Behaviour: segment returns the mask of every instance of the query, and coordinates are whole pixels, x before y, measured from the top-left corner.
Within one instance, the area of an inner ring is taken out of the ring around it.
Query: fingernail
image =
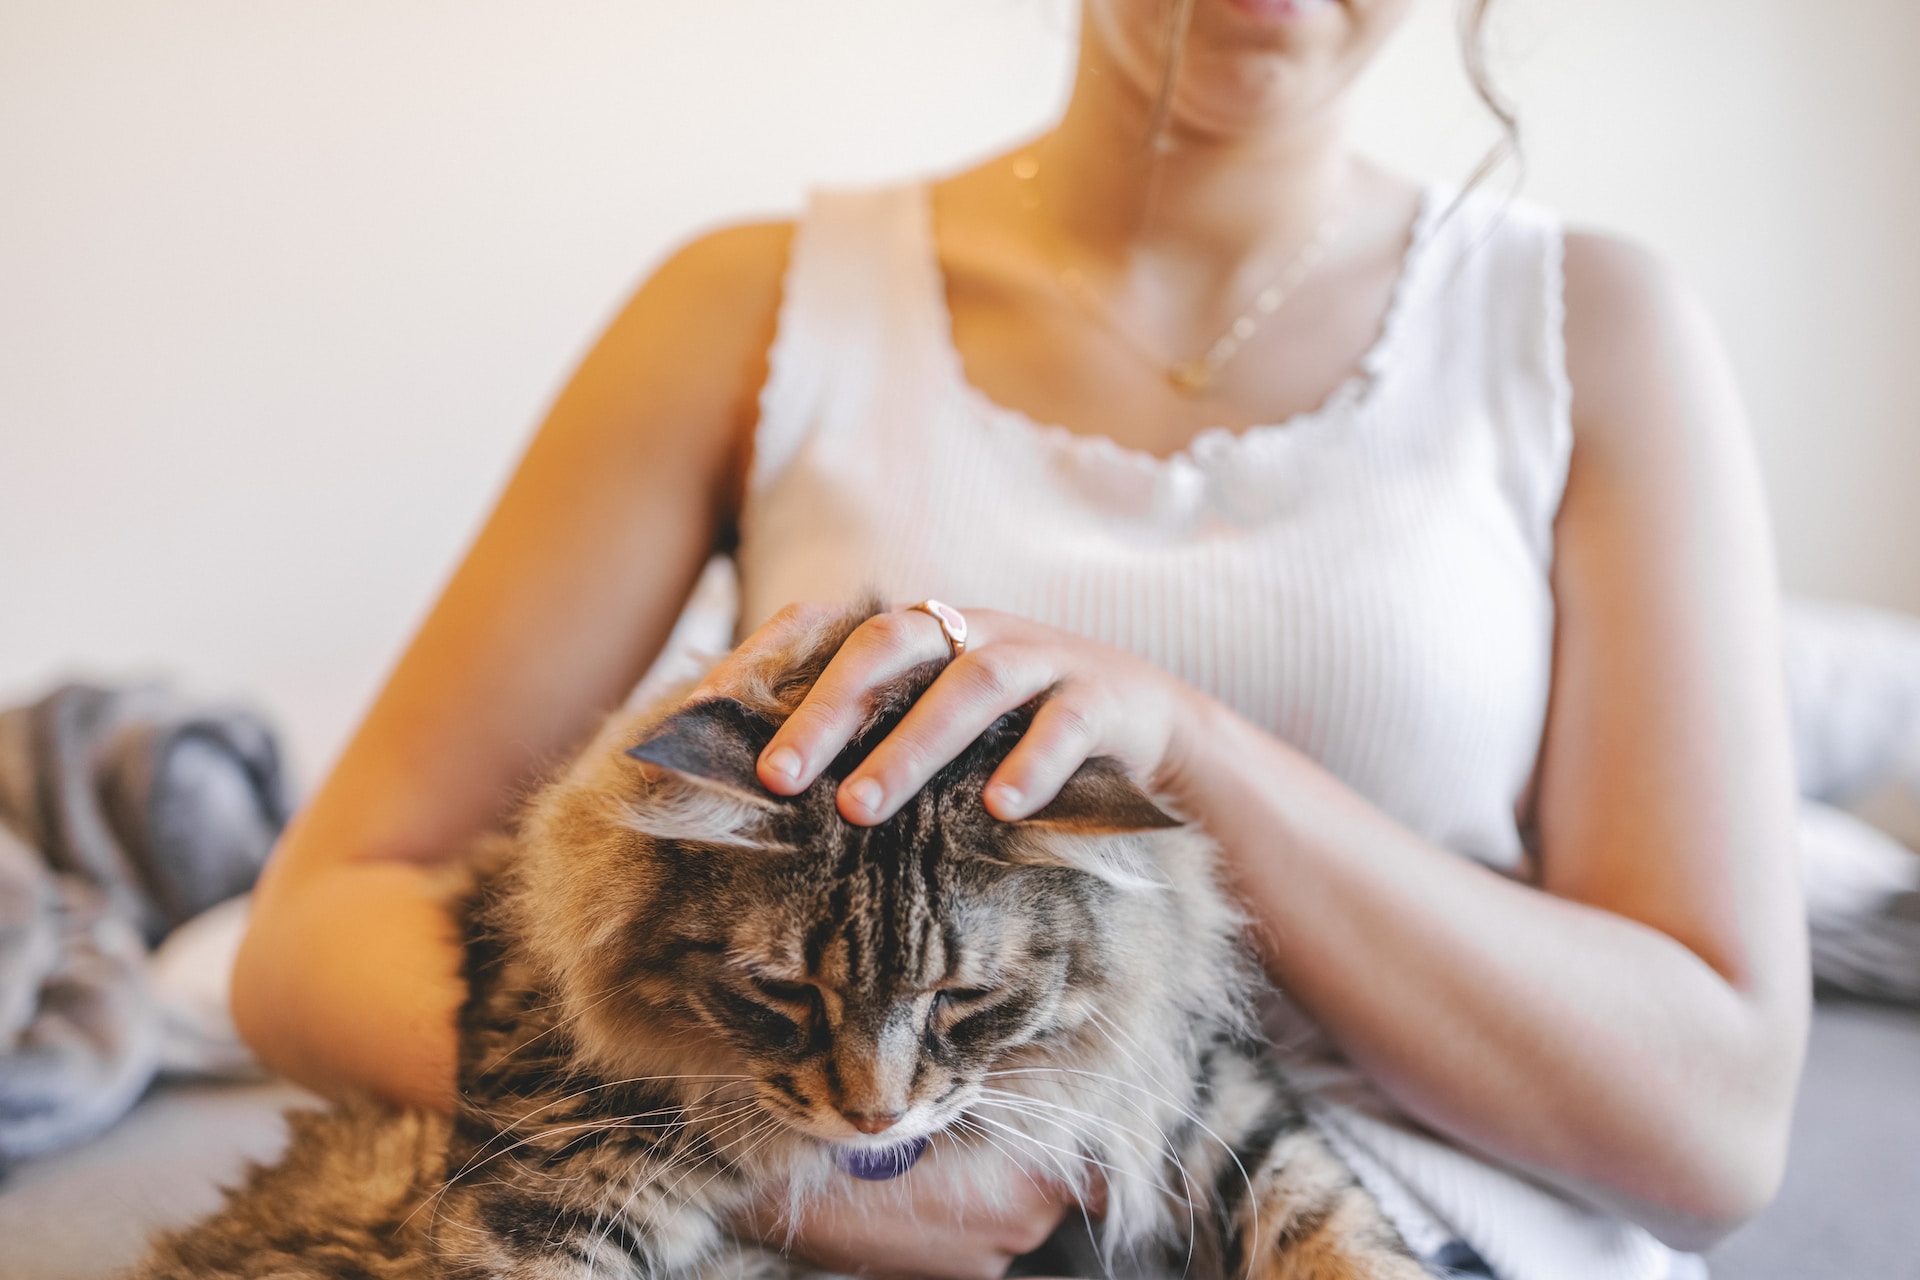
[[[855,803],[870,813],[878,811],[882,803],[884,794],[880,784],[870,778],[863,778],[851,783],[848,788],[849,795]]]
[[[990,807],[1002,814],[1017,814],[1024,799],[1023,793],[1016,788],[1006,784],[995,784],[988,788],[988,798],[991,802]]]
[[[797,779],[800,773],[802,762],[799,753],[792,748],[783,746],[769,754],[765,762],[771,771],[789,780]]]

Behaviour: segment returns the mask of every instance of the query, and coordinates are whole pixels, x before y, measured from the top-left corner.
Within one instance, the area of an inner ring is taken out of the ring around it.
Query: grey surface
[[[284,1083],[265,1082],[234,1084],[161,1084],[110,1132],[80,1147],[20,1163],[0,1183],[0,1280],[102,1280],[137,1260],[149,1233],[160,1226],[184,1223],[218,1206],[220,1184],[236,1180],[248,1159],[271,1159],[285,1140],[281,1112],[289,1106],[317,1105],[311,1095]]]
[[[1920,1280],[1920,1013],[1864,1005],[1827,1003],[1817,1011],[1794,1133],[1794,1148],[1782,1196],[1772,1208],[1709,1255],[1715,1280]],[[218,1204],[217,1186],[238,1176],[247,1158],[269,1159],[284,1139],[281,1110],[313,1100],[290,1085],[162,1085],[109,1134],[81,1147],[17,1166],[0,1186],[0,1280],[102,1280],[136,1259],[146,1235],[157,1226],[184,1222]]]
[[[1793,1148],[1780,1197],[1772,1207],[1708,1255],[1715,1280],[1920,1280],[1920,1013],[1864,1004],[1824,1003],[1817,1010],[1793,1133]]]

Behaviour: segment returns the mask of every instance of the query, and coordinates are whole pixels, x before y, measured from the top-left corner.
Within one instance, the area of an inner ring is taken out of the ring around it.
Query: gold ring
[[[951,658],[956,659],[966,652],[968,636],[968,623],[961,612],[937,600],[929,599],[907,606],[908,611],[919,611],[933,618],[939,625],[950,650]]]

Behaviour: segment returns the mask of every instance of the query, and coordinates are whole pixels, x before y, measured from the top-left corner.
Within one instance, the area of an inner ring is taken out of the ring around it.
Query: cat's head
[[[845,822],[834,807],[834,790],[940,670],[934,663],[885,690],[861,735],[805,793],[774,797],[755,780],[754,762],[810,677],[778,696],[699,700],[609,734],[534,813],[528,831],[529,940],[561,983],[579,1041],[607,1071],[746,1076],[761,1105],[799,1132],[849,1147],[892,1147],[942,1129],[976,1099],[990,1072],[1019,1070],[1076,1036],[1112,1033],[1096,1025],[1125,1001],[1150,998],[1143,985],[1166,983],[1186,906],[1164,901],[1193,868],[1169,870],[1169,860],[1193,862],[1197,838],[1165,815],[1111,761],[1090,761],[1033,820],[1002,824],[980,802],[984,783],[1029,722],[1032,707],[1005,716],[890,819],[869,829]],[[817,676],[820,653],[792,664]]]

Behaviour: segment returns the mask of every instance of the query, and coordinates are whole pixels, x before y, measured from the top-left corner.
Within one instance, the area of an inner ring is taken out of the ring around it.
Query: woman
[[[659,648],[710,550],[738,533],[747,645],[864,586],[959,603],[971,628],[966,651],[839,794],[850,821],[877,822],[998,713],[1051,686],[1057,693],[986,793],[998,817],[1031,813],[1087,755],[1114,755],[1219,838],[1275,977],[1327,1045],[1331,1128],[1418,1248],[1511,1278],[1690,1275],[1683,1254],[1752,1214],[1777,1185],[1808,1011],[1768,538],[1740,406],[1701,309],[1641,254],[1493,197],[1417,191],[1350,158],[1341,131],[1347,90],[1412,0],[1085,0],[1078,78],[1063,120],[1031,146],[929,187],[819,199],[799,223],[731,228],[691,244],[644,286],[573,378],[475,546],[265,879],[236,982],[235,1013],[266,1061],[323,1091],[369,1086],[412,1103],[448,1105],[459,981],[433,872],[622,698]],[[851,1200],[800,1224],[800,1250],[834,1266],[994,1276],[1060,1220],[1054,1192],[1018,1189],[1012,1204],[953,1204],[918,1170],[926,1212],[915,1222],[869,1220]],[[931,613],[898,610],[865,626],[760,762],[769,789],[796,792],[836,753],[864,688],[951,648]]]

